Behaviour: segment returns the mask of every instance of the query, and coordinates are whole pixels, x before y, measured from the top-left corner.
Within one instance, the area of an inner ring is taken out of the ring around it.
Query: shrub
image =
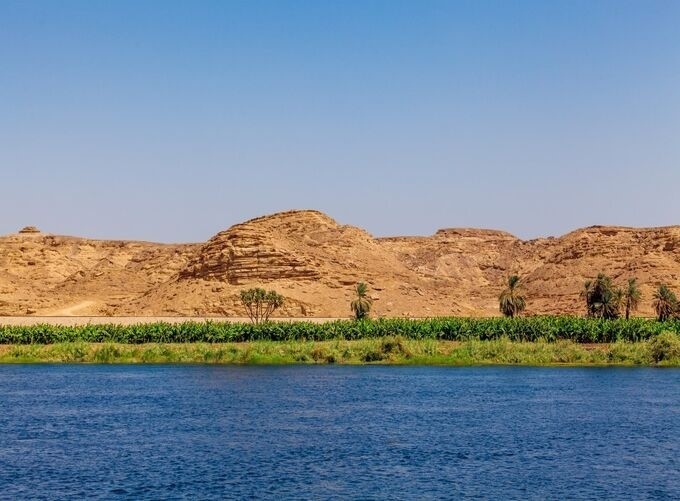
[[[407,346],[405,341],[403,337],[398,336],[396,337],[387,337],[382,340],[381,351],[386,355],[400,355],[409,358],[413,355]]]
[[[680,337],[677,333],[665,332],[654,337],[650,343],[650,354],[653,361],[657,363],[674,359],[680,359]]]
[[[364,352],[361,357],[361,361],[369,363],[382,361],[386,357],[380,349],[371,347]]]

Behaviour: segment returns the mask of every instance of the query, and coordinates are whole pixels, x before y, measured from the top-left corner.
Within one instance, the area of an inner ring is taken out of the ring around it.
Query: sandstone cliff
[[[354,283],[366,280],[375,300],[374,313],[380,316],[497,315],[497,297],[508,274],[517,273],[524,278],[528,300],[528,313],[581,313],[579,294],[585,280],[603,271],[620,283],[635,275],[642,285],[643,305],[640,314],[651,315],[651,293],[661,281],[680,291],[680,227],[649,228],[589,227],[560,237],[523,241],[502,231],[470,229],[444,229],[429,237],[374,238],[359,228],[339,224],[318,211],[290,211],[247,221],[219,233],[205,243],[168,245],[143,242],[93,240],[42,234],[36,228],[0,238],[0,314],[9,315],[243,315],[237,297],[242,288],[257,286],[276,289],[288,299],[282,313],[287,316],[346,317]]]

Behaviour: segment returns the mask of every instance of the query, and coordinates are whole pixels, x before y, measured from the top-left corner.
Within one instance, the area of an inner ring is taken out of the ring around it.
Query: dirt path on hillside
[[[50,311],[44,314],[45,317],[74,317],[81,313],[86,309],[96,303],[92,300],[85,300],[67,307],[55,310]]]

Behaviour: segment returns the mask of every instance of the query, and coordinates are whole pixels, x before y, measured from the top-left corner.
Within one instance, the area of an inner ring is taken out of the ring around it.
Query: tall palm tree
[[[631,312],[635,311],[638,309],[641,298],[641,292],[637,283],[637,278],[629,278],[623,297],[624,298],[625,316],[626,320],[628,320]]]
[[[678,301],[676,296],[672,290],[665,284],[661,284],[655,292],[653,297],[654,299],[653,306],[657,314],[658,321],[664,321],[671,317],[675,314],[678,307]]]
[[[351,302],[350,306],[356,320],[361,320],[368,317],[372,304],[372,300],[368,295],[368,288],[366,284],[362,282],[358,282],[355,289],[356,294],[356,298]]]
[[[610,277],[600,272],[595,280],[585,282],[584,289],[581,294],[586,300],[587,316],[598,318],[614,319],[620,317],[620,309],[624,294],[621,289],[614,287]]]
[[[499,295],[499,308],[501,312],[504,315],[511,318],[521,313],[525,309],[526,305],[525,297],[521,290],[520,277],[516,275],[513,275],[508,278],[508,287]]]

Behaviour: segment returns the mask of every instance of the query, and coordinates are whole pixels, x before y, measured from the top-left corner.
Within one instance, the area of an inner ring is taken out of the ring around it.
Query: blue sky
[[[503,229],[525,238],[559,234],[594,223],[645,226],[680,224],[680,2],[674,1],[317,1],[1,1],[0,10],[0,234],[31,224],[49,232],[107,238],[129,238],[163,241],[200,241],[239,221],[292,207],[324,210],[340,222],[362,226],[375,235],[430,234],[440,227],[470,226]]]

